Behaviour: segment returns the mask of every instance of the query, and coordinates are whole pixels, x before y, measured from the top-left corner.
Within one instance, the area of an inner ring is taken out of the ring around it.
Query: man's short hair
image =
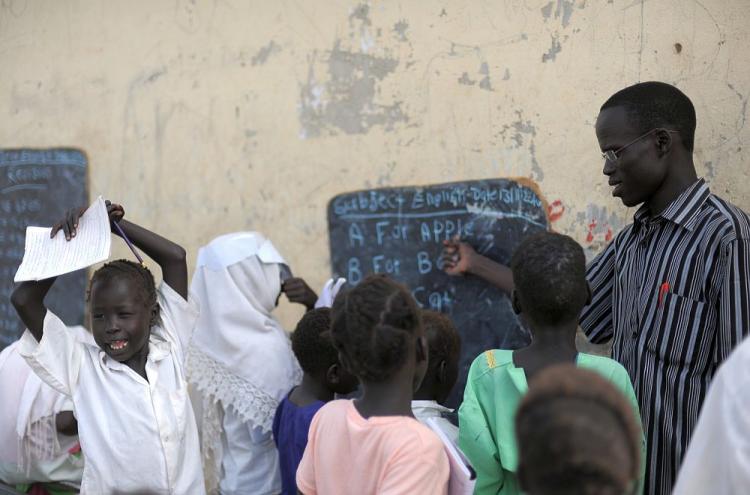
[[[627,111],[630,121],[641,135],[653,129],[661,127],[678,131],[685,148],[692,153],[694,146],[694,139],[696,124],[696,116],[695,109],[691,101],[684,93],[674,86],[662,82],[651,81],[636,84],[625,88],[612,95],[601,107],[602,111],[609,108],[622,107]]]

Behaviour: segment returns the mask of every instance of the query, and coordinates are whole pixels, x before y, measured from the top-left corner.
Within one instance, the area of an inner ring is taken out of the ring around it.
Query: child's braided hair
[[[540,372],[531,382],[528,393],[519,407],[516,417],[516,432],[519,449],[519,476],[526,492],[537,495],[622,495],[633,489],[639,476],[641,464],[641,430],[632,406],[610,382],[596,373],[566,364],[552,366]]]
[[[383,275],[372,275],[365,278],[358,286],[336,297],[332,310],[332,335],[335,347],[346,357],[349,371],[361,379],[376,382],[388,379],[406,362],[409,343],[417,331],[421,323],[419,310],[412,296],[404,286]]]
[[[146,307],[155,307],[155,311],[150,323],[152,327],[161,324],[160,312],[160,308],[157,301],[157,295],[154,277],[148,268],[141,264],[125,259],[121,259],[107,263],[94,272],[89,284],[86,300],[90,301],[91,288],[96,281],[108,281],[120,277],[125,277],[135,282],[140,289],[138,296],[141,298]]]

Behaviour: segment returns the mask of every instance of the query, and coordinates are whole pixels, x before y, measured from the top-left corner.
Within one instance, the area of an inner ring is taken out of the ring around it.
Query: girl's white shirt
[[[112,359],[89,338],[83,339],[72,333],[57,316],[48,310],[44,322],[44,336],[39,344],[27,330],[21,338],[19,352],[42,380],[61,393],[71,397],[78,422],[80,441],[85,463],[81,491],[88,494],[115,493],[201,494],[205,492],[196,424],[189,399],[184,364],[187,345],[198,315],[197,309],[163,282],[158,290],[158,300],[161,310],[162,325],[152,327],[149,342],[149,353],[146,364],[147,381],[130,368]]]

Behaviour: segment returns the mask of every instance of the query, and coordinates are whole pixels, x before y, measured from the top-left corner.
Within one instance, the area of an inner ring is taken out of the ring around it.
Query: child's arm
[[[124,219],[124,208],[120,205],[107,202],[107,208],[111,224],[116,222],[133,244],[155,261],[161,268],[164,282],[186,300],[188,295],[188,275],[185,250],[177,244],[157,234]],[[68,241],[75,236],[79,218],[84,210],[80,209],[73,209],[68,212],[66,220],[54,226],[51,234],[53,238],[59,230],[63,230]],[[117,229],[112,224],[112,233],[119,235]]]
[[[282,286],[281,291],[285,293],[290,302],[302,304],[309,310],[313,309],[318,298],[317,294],[309,286],[304,279],[297,277],[286,279]]]
[[[444,241],[444,247],[442,257],[445,272],[450,275],[462,275],[471,274],[479,277],[509,294],[513,291],[514,287],[513,277],[510,268],[494,261],[476,252],[471,245],[458,239],[458,238]]]
[[[11,301],[19,317],[37,341],[41,341],[43,333],[44,320],[46,316],[47,310],[44,304],[44,299],[57,278],[55,277],[39,281],[29,281],[23,282],[16,287],[11,296]]]

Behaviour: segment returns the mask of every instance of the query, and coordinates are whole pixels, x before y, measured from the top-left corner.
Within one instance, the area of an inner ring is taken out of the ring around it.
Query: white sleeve
[[[162,282],[159,287],[157,296],[160,307],[160,313],[162,324],[153,330],[167,340],[179,350],[180,356],[184,359],[199,313],[196,302],[192,298],[188,302],[166,283]]]
[[[694,431],[674,488],[674,495],[699,495],[707,493],[746,493],[750,482],[750,415],[747,411],[750,404],[747,393],[750,382],[749,364],[750,350],[750,340],[748,340],[743,349],[739,349],[724,363],[715,376],[701,410],[698,422]]]
[[[43,324],[43,337],[39,343],[26,329],[19,342],[19,353],[42,381],[59,392],[71,397],[76,387],[82,359],[85,351],[83,343],[77,338],[75,333],[69,330],[61,320],[48,309]]]

